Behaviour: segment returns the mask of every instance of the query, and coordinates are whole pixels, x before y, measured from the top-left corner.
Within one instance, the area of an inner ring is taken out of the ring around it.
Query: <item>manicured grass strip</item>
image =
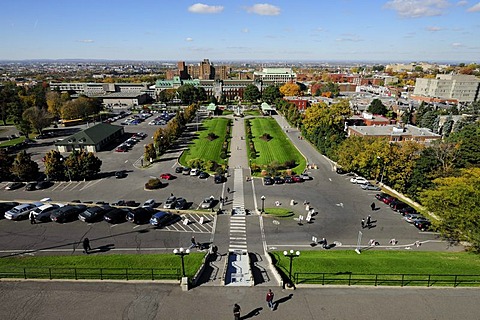
[[[250,120],[254,145],[258,154],[257,158],[250,160],[254,163],[261,166],[264,165],[269,165],[275,162],[282,164],[288,161],[294,160],[297,166],[292,170],[297,173],[301,173],[306,168],[306,160],[298,151],[291,142],[274,119],[265,117],[267,118],[256,118]],[[268,141],[259,138],[265,133],[269,134],[273,138]]]
[[[16,145],[24,141],[25,140],[25,136],[23,136],[10,140],[0,143],[0,147],[4,147]]]
[[[186,165],[190,159],[202,159],[206,161],[214,161],[220,164],[226,164],[225,160],[220,157],[223,143],[227,139],[226,134],[226,130],[229,120],[225,118],[212,118],[214,119],[205,120],[202,124],[202,129],[199,133],[198,137],[193,141],[188,150],[183,153],[179,163]],[[217,138],[211,141],[207,137],[207,135],[212,132],[216,134]]]
[[[28,278],[49,278],[51,277],[59,279],[101,279],[125,279],[126,274],[131,279],[140,279],[151,280],[153,275],[153,279],[176,279],[181,272],[181,261],[180,257],[173,254],[129,255],[113,255],[92,255],[70,256],[49,256],[27,257],[9,257],[0,259],[0,277],[24,277],[24,269]],[[204,257],[204,253],[192,253],[184,257],[186,275],[190,278],[194,276],[201,265]],[[16,276],[12,274],[16,272]]]
[[[292,274],[299,273],[329,273],[336,274],[337,279],[347,278],[352,274],[371,275],[369,282],[361,284],[373,284],[376,275],[387,274],[418,274],[414,277],[427,281],[429,275],[477,275],[477,277],[469,277],[480,285],[480,256],[470,253],[462,252],[458,253],[428,252],[384,251],[374,249],[362,251],[360,255],[352,250],[322,251],[302,251],[299,257],[294,258]],[[276,265],[284,274],[288,275],[290,260],[283,255],[283,251],[276,251],[271,253]],[[299,275],[299,281],[307,283],[319,283],[321,275],[304,275]],[[388,279],[400,281],[402,276],[382,277],[383,281],[388,284]],[[446,278],[438,277],[438,283]],[[446,277],[453,282],[454,276]],[[427,285],[424,281],[420,285]]]
[[[282,208],[265,208],[265,215],[268,216],[273,216],[277,218],[281,218],[290,217],[294,215],[293,211],[291,210],[286,209]]]

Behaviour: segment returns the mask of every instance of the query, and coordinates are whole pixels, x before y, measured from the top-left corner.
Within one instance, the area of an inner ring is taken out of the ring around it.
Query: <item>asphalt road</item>
[[[341,287],[301,288],[294,291],[273,287],[277,307],[275,311],[268,310],[265,300],[267,287],[203,287],[184,292],[177,285],[159,284],[155,283],[61,282],[50,281],[44,282],[0,282],[2,301],[0,309],[0,318],[16,320],[27,319],[68,319],[72,320],[95,319],[139,319],[143,320],[156,319],[232,319],[233,304],[238,303],[241,307],[242,319],[334,319],[338,320],[361,319],[377,320],[392,319],[424,319],[447,320],[454,319],[471,320],[478,319],[478,302],[480,298],[479,289],[405,288],[349,288]]]

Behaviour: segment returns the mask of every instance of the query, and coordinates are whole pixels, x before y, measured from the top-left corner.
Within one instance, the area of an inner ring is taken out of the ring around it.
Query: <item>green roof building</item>
[[[102,150],[109,144],[120,138],[124,133],[124,127],[104,123],[100,123],[72,135],[60,141],[56,141],[55,145],[59,152],[70,152],[74,150],[85,150],[88,152],[97,152]]]

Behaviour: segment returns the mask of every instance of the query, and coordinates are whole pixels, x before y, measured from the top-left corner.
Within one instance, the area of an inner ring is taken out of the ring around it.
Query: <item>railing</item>
[[[296,284],[310,284],[333,285],[346,285],[350,286],[354,285],[387,286],[425,286],[429,287],[436,286],[451,286],[456,287],[461,286],[472,287],[480,286],[480,275],[461,275],[439,274],[356,274],[347,272],[345,273],[295,273],[293,279]]]
[[[107,280],[181,280],[181,273],[179,268],[163,268],[159,269],[137,268],[68,268],[46,267],[7,267],[5,268],[0,268],[0,278],[45,279],[67,279],[84,280],[88,279]]]

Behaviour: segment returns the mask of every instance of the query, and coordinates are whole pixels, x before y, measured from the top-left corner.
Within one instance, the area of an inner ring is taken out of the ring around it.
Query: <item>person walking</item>
[[[194,236],[192,236],[191,239],[191,244],[190,248],[193,248],[197,246],[197,244]]]
[[[29,215],[30,223],[32,224],[36,224],[35,216],[34,215],[32,210]]]
[[[90,240],[88,238],[84,238],[83,243],[83,247],[84,251],[83,252],[87,254],[89,254],[89,252],[91,249],[90,244]]]
[[[228,195],[229,194],[231,190],[230,189],[228,186],[227,191]]]
[[[273,311],[274,309],[274,305],[273,301],[274,297],[274,294],[271,289],[269,289],[266,296],[266,301],[269,308]]]
[[[361,223],[362,229],[365,228],[365,220],[366,219],[362,218]]]
[[[240,306],[236,303],[235,302],[233,309],[234,319],[236,320],[240,320],[240,314],[241,310]]]
[[[366,221],[366,225],[369,226],[371,225],[371,217],[369,214]]]
[[[371,210],[374,211],[376,207],[375,203],[373,201],[371,204]]]

